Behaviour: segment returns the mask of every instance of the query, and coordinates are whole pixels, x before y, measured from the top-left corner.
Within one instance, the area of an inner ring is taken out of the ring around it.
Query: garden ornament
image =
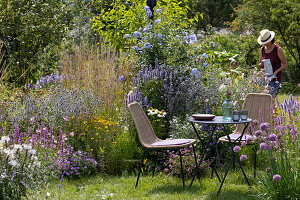
[[[157,1],[155,0],[147,0],[146,3],[147,5],[150,9],[152,13],[151,17],[150,15],[149,18],[149,19],[153,19],[154,15],[154,8],[156,5]]]

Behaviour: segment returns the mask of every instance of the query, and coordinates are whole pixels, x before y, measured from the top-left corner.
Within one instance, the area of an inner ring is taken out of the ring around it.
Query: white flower
[[[16,167],[20,166],[20,165],[16,160],[12,160],[7,163],[13,166]]]
[[[34,149],[29,149],[28,153],[32,155],[35,155],[36,154],[36,150]]]
[[[223,84],[223,85],[220,86],[219,89],[220,92],[226,92],[227,90],[227,86]]]
[[[7,136],[2,136],[2,139],[1,137],[0,143],[6,144],[5,143],[10,141],[10,138]]]
[[[220,75],[222,77],[226,77],[226,73],[225,72],[221,72]]]
[[[235,79],[235,84],[237,87],[239,83],[238,79]]]
[[[23,148],[27,150],[31,150],[32,149],[32,145],[28,144],[23,144]]]
[[[149,111],[148,115],[153,115],[157,114],[155,109],[153,109]]]
[[[35,166],[39,168],[41,167],[41,163],[38,161],[36,161],[32,164]]]
[[[48,191],[46,194],[46,198],[50,197],[50,193]]]
[[[18,149],[22,150],[23,149],[22,145],[18,144],[16,144],[12,147],[15,147],[13,148],[17,150]]]
[[[156,116],[161,117],[165,117],[167,113],[164,111],[162,111]]]

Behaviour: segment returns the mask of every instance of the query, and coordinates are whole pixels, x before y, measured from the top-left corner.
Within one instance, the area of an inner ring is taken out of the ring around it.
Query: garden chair
[[[271,111],[273,103],[273,99],[271,95],[267,94],[251,93],[246,96],[242,109],[247,109],[248,111],[248,117],[252,119],[253,121],[256,120],[260,123],[260,119],[270,124],[270,128],[272,131],[272,116]],[[247,138],[251,137],[255,138],[255,136],[247,134],[244,134],[242,138],[241,137],[244,127],[243,125],[239,124],[236,128],[233,133],[229,135],[231,142],[238,144],[245,142]],[[254,160],[254,178],[256,175],[256,157],[257,145],[254,139],[249,141],[249,140],[248,139],[247,144],[255,145]],[[220,142],[229,142],[227,136],[224,136],[220,138],[219,139]],[[249,128],[252,128],[249,125],[245,131],[245,133],[249,132]]]
[[[137,187],[145,154],[145,152],[150,150],[154,151],[169,150],[174,150],[178,152],[180,157],[181,173],[183,183],[183,187],[185,186],[183,169],[182,164],[181,152],[180,151],[181,149],[189,146],[192,145],[196,164],[197,167],[197,160],[194,147],[195,139],[181,139],[163,140],[159,139],[154,132],[154,131],[150,122],[139,103],[133,103],[128,105],[129,110],[136,127],[138,134],[139,140],[141,144],[144,148],[144,152],[141,161],[140,165],[137,179],[135,188],[136,187]]]

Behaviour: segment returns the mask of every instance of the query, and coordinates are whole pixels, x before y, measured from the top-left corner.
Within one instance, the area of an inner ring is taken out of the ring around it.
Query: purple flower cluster
[[[151,65],[148,69],[147,66],[145,69],[144,67],[138,72],[137,77],[134,77],[133,80],[134,85],[135,83],[136,89],[136,90],[127,94],[125,94],[125,106],[127,106],[127,104],[134,102],[138,102],[142,105],[146,106],[146,108],[149,108],[151,105],[146,95],[144,98],[143,95],[139,88],[140,88],[141,84],[147,84],[147,82],[154,80],[159,80],[163,79],[165,72],[163,68],[163,67],[158,65],[158,61],[156,58],[155,67],[152,69]]]
[[[58,83],[62,81],[63,79],[62,75],[59,76],[59,75],[53,73],[44,77],[41,77],[40,80],[38,80],[34,87],[34,89],[41,89],[43,87],[52,83]],[[30,89],[29,87],[28,89]]]
[[[273,181],[275,182],[279,182],[281,178],[282,177],[278,174],[275,174],[273,177]]]
[[[242,150],[241,149],[239,146],[235,146],[233,149],[233,151],[236,153]]]
[[[246,155],[241,155],[240,157],[240,161],[243,161],[248,159]]]
[[[43,162],[47,168],[55,173],[62,178],[70,176],[74,177],[84,173],[88,173],[92,170],[99,164],[85,152],[79,151],[74,151],[71,145],[67,144],[67,137],[59,127],[59,134],[54,131],[53,127],[47,128],[42,122],[41,125],[35,129],[29,128],[28,132],[21,132],[19,126],[16,124],[13,134],[9,134],[11,144],[30,144],[33,149],[37,149],[42,150],[38,153],[45,156]]]

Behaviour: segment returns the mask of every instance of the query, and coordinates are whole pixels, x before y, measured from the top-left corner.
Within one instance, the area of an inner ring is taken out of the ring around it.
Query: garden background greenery
[[[135,128],[126,106],[132,102],[139,102],[148,116],[157,135],[161,138],[196,138],[191,126],[186,120],[193,113],[210,113],[222,116],[221,106],[230,88],[234,109],[240,110],[247,93],[267,93],[269,89],[263,71],[257,66],[260,48],[257,42],[259,31],[266,28],[276,33],[276,43],[282,47],[288,60],[288,68],[284,70],[280,93],[272,106],[273,127],[261,120],[255,122],[252,133],[259,137],[258,164],[258,173],[255,179],[252,174],[253,149],[245,143],[238,154],[253,186],[248,187],[239,170],[231,170],[219,198],[225,199],[296,199],[300,195],[299,104],[300,85],[299,2],[294,0],[157,0],[154,9],[148,7],[145,0],[84,0],[59,1],[55,0],[0,0],[0,161],[0,199],[145,199],[215,199],[219,183],[216,177],[210,177],[211,171],[205,160],[201,168],[201,179],[196,181],[190,189],[181,187],[178,157],[171,151],[159,155],[148,154],[144,161],[143,174],[138,188],[134,189],[138,166],[143,150],[139,142]],[[189,179],[194,171],[192,150],[188,148],[182,152],[184,156],[184,176]],[[211,129],[202,126],[200,134],[204,137]],[[221,136],[223,132],[220,128],[216,133]],[[154,158],[159,158],[157,165],[154,164]],[[197,152],[201,152],[201,147],[197,147]],[[153,169],[157,175],[151,176]]]

